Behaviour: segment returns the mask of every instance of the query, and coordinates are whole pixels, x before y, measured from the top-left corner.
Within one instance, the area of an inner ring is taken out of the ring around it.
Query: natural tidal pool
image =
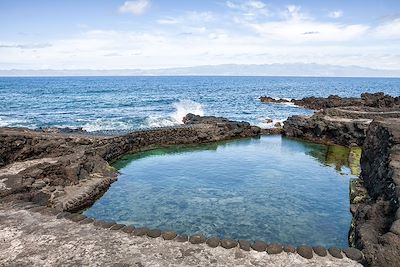
[[[266,136],[260,138],[238,140],[206,145],[165,148],[153,150],[125,156],[114,165],[120,172],[119,179],[109,189],[92,207],[85,211],[85,215],[99,219],[110,220],[138,227],[157,228],[163,230],[173,230],[181,234],[191,235],[196,233],[223,238],[258,240],[296,245],[302,244],[346,247],[348,243],[348,233],[351,221],[351,214],[349,210],[349,179],[357,174],[357,163],[348,162],[350,150],[340,147],[331,147],[292,140],[278,136]]]

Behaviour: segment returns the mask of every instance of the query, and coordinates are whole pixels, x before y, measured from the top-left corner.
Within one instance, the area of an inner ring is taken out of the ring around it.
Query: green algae
[[[357,146],[349,148],[343,146],[337,145],[322,146],[314,145],[316,148],[309,152],[308,154],[315,158],[323,164],[325,165],[334,166],[337,171],[342,174],[345,172],[345,168],[350,169],[351,174],[355,176],[359,176],[361,172],[360,163],[362,148]]]
[[[354,146],[356,147],[351,147],[350,149],[348,161],[349,161],[349,166],[352,175],[359,176],[361,173],[361,169],[360,164],[362,149],[361,147],[358,147]]]

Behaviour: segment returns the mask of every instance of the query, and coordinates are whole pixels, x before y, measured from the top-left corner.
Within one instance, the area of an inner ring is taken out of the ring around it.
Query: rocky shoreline
[[[310,116],[293,116],[288,118],[283,127],[283,135],[290,137],[325,144],[337,144],[349,147],[354,146],[362,146],[361,165],[361,174],[359,179],[351,182],[350,189],[351,210],[353,217],[349,238],[351,244],[362,251],[365,256],[367,263],[371,266],[397,266],[400,261],[400,211],[399,207],[400,195],[400,110],[399,97],[392,97],[379,93],[374,94],[362,94],[360,98],[341,98],[333,95],[327,98],[307,98],[300,100],[291,100],[295,104],[303,107],[320,110]],[[282,103],[286,101],[265,97],[260,99],[265,103]]]
[[[330,96],[324,101],[320,100],[321,104],[315,104],[322,108],[310,117],[302,116],[293,116],[288,118],[284,125],[284,135],[295,138],[321,143],[333,143],[345,146],[357,145],[361,146],[364,144],[369,126],[373,120],[389,118],[400,118],[400,106],[399,97],[393,97],[385,95],[382,93],[364,94],[359,98],[345,98],[341,99],[334,96]],[[304,100],[298,100],[307,104],[310,98]],[[347,106],[352,103],[355,106]]]
[[[291,100],[280,98],[273,98],[268,96],[264,96],[260,97],[260,101],[264,103],[283,104],[291,103],[292,104],[309,109],[319,110],[331,108],[344,107],[360,107],[383,108],[397,108],[400,104],[400,96],[394,97],[385,94],[381,92],[376,93],[365,93],[361,94],[360,98],[343,98],[336,95],[332,95],[326,98],[320,97],[306,97],[302,99],[291,99]]]
[[[398,254],[400,247],[399,187],[400,143],[400,120],[399,97],[392,97],[381,94],[365,94],[359,99],[340,99],[333,97],[322,99],[308,98],[301,101],[306,108],[323,108],[310,117],[293,116],[284,123],[283,129],[261,129],[246,122],[237,122],[215,117],[202,117],[191,114],[186,115],[183,126],[133,132],[122,136],[101,136],[89,135],[82,131],[69,129],[48,129],[30,130],[18,128],[0,128],[0,203],[12,203],[1,206],[4,212],[21,209],[36,212],[44,211],[52,215],[78,222],[97,223],[93,220],[76,213],[93,204],[117,178],[116,172],[109,164],[126,154],[171,145],[208,143],[238,138],[255,137],[264,134],[281,134],[291,137],[321,143],[332,143],[347,146],[363,146],[361,163],[362,171],[359,182],[352,183],[351,208],[354,217],[350,235],[352,244],[364,253],[352,248],[343,250],[346,256],[358,261],[366,260],[372,266],[391,266],[400,260]],[[234,240],[210,240],[198,234],[190,238],[148,229],[131,229],[138,235],[146,235],[152,238],[174,235],[173,239],[184,241],[194,244],[205,243],[210,247],[221,246],[226,249],[242,247],[274,254],[296,252],[302,257],[309,259],[329,254],[325,248],[301,246],[296,249],[277,244],[238,242]],[[98,221],[98,226],[109,229],[113,228],[124,229],[128,227],[108,222]],[[329,252],[332,257],[343,258],[342,250],[333,247]],[[268,103],[276,102],[263,100]],[[355,105],[347,106],[350,102]]]
[[[61,211],[79,211],[89,206],[108,189],[109,185],[117,179],[116,171],[108,164],[126,154],[163,146],[182,144],[196,144],[220,141],[238,138],[259,136],[261,129],[246,122],[234,122],[222,118],[210,117],[201,117],[189,114],[185,118],[185,126],[133,132],[126,135],[113,137],[107,136],[95,136],[87,135],[80,131],[74,132],[38,130],[38,131],[14,128],[0,128],[0,196],[3,200],[22,199],[51,207]]]

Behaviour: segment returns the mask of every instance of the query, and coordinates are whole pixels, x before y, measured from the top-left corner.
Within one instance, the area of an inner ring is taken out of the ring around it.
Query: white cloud
[[[101,69],[146,68],[161,68],[210,64],[224,64],[233,63],[256,64],[291,63],[312,63],[342,65],[357,65],[376,68],[400,69],[400,19],[396,18],[374,26],[367,24],[352,24],[336,21],[321,21],[304,12],[300,6],[291,5],[279,10],[275,8],[276,14],[261,15],[256,10],[268,11],[267,6],[261,1],[232,1],[225,2],[230,9],[229,14],[189,11],[173,16],[162,17],[146,26],[146,31],[133,30],[99,30],[81,29],[77,35],[65,39],[43,40],[43,44],[51,44],[51,46],[0,41],[0,65],[10,68]],[[248,19],[246,13],[259,14],[253,19]],[[159,26],[165,23],[168,27]]]
[[[261,15],[262,16],[268,16],[270,13],[268,9],[266,4],[264,2],[256,0],[247,0],[243,1],[226,1],[226,6],[231,9],[239,12],[244,16],[248,18],[253,18]]]
[[[249,1],[236,2],[230,1],[226,1],[226,4],[229,8],[234,9],[248,9],[252,8],[257,9],[262,9],[266,7],[266,4],[261,1],[251,0],[247,0]]]
[[[352,25],[346,25],[331,23],[326,23],[307,20],[301,20],[296,17],[295,19],[284,21],[279,21],[263,23],[251,23],[249,24],[256,32],[269,39],[278,41],[298,43],[314,41],[323,42],[340,42],[353,40],[362,36],[366,33],[369,27],[365,25],[356,24]]]
[[[293,21],[308,19],[309,17],[308,15],[302,12],[301,13],[301,8],[300,6],[292,5],[288,5],[284,11],[282,13],[284,18],[288,19],[289,20],[295,20]]]
[[[22,44],[8,43],[0,43],[0,48],[10,48],[27,49],[40,49],[47,48],[52,46],[52,44],[48,43],[26,43]]]
[[[140,15],[147,11],[148,7],[149,9],[151,4],[150,1],[151,0],[137,0],[133,1],[125,1],[123,5],[118,8],[120,9],[118,9],[120,13],[130,13],[136,15]]]
[[[339,18],[343,16],[343,11],[341,10],[335,10],[337,11],[333,11],[328,14],[329,17],[332,18]]]
[[[250,22],[246,22],[240,21],[240,23],[248,26],[266,39],[266,40],[283,43],[288,42],[297,44],[302,43],[329,42],[336,42],[353,41],[365,35],[369,29],[369,25],[357,24],[344,24],[318,21],[314,19],[307,14],[303,12],[300,6],[290,5],[280,12],[280,19],[270,20],[263,22],[256,21]]]
[[[374,29],[373,34],[374,37],[381,39],[399,39],[400,41],[400,18],[397,18],[393,20],[380,25]]]
[[[199,23],[207,23],[215,20],[215,15],[211,12],[205,12],[189,11],[184,14],[184,15],[177,17],[167,17],[160,19],[156,21],[158,24],[167,25],[181,24],[188,25],[194,24],[198,26]]]
[[[180,23],[180,20],[177,18],[169,17],[165,17],[167,18],[158,19],[157,22],[159,24],[167,25],[171,25]]]

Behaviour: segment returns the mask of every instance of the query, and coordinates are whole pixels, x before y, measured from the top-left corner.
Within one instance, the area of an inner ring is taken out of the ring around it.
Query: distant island
[[[88,69],[39,69],[35,70],[19,69],[0,70],[0,76],[93,76],[289,76],[312,77],[392,77],[390,78],[400,77],[400,70],[392,70],[376,69],[357,66],[345,66],[333,65],[293,63],[294,64],[235,64],[207,65],[188,67],[149,69],[112,69],[108,70]]]

